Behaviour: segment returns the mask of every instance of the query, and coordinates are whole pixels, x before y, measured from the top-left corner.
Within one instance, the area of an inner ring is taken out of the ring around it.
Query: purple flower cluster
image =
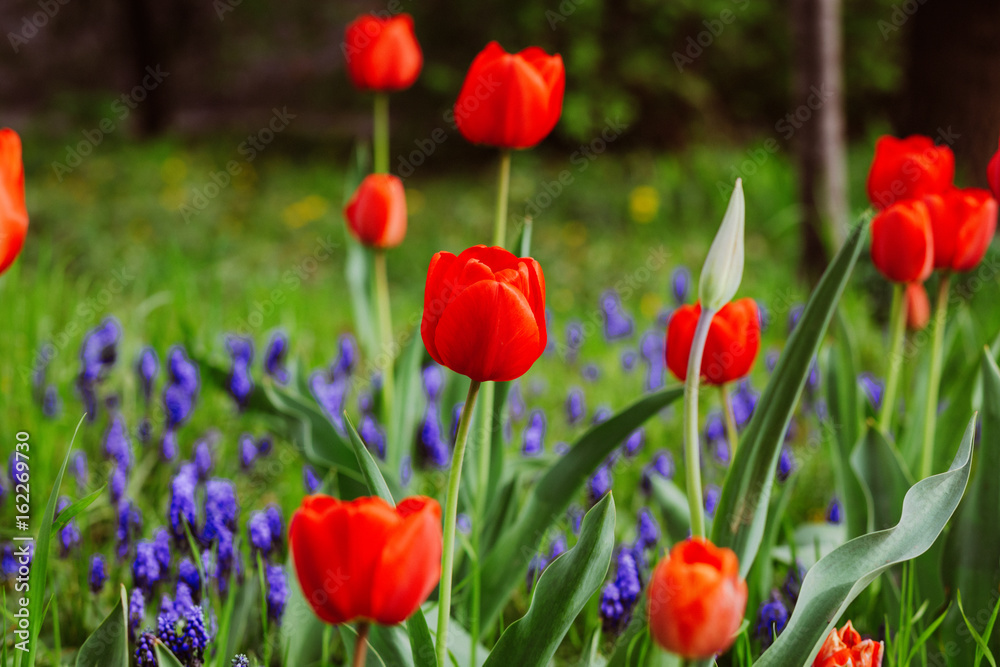
[[[265,352],[264,363],[264,370],[265,374],[273,379],[279,384],[286,384],[289,378],[286,366],[286,362],[289,349],[289,340],[286,334],[281,331],[276,331],[272,335]]]
[[[122,332],[119,322],[114,317],[106,317],[98,325],[84,336],[80,351],[81,369],[76,381],[77,387],[85,406],[88,422],[92,422],[96,419],[98,410],[98,385],[105,379],[117,360],[118,346]]]
[[[254,345],[252,339],[230,335],[226,339],[226,348],[230,355],[232,362],[231,370],[227,380],[227,388],[240,410],[245,409],[252,394],[255,386],[251,373],[251,367],[254,356]]]

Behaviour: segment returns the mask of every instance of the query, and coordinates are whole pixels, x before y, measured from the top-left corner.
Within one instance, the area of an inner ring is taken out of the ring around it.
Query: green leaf
[[[74,502],[62,510],[54,520],[52,527],[52,532],[58,532],[63,528],[74,518],[84,511],[99,497],[106,487],[106,484],[102,486],[78,501]]]
[[[584,518],[579,540],[574,547],[548,565],[537,582],[529,608],[525,615],[507,627],[486,661],[487,667],[517,665],[526,667],[547,665],[578,614],[602,584],[607,573],[614,547],[615,507],[612,494],[608,493]]]
[[[713,544],[733,549],[739,559],[741,576],[745,577],[754,561],[763,536],[770,495],[785,433],[808,376],[812,361],[818,350],[838,302],[863,247],[867,225],[860,224],[835,257],[812,294],[779,360],[776,368],[760,399],[725,479],[711,534]]]
[[[930,548],[946,525],[961,500],[970,474],[975,420],[974,415],[966,430],[951,468],[947,472],[918,481],[906,494],[899,523],[895,527],[856,538],[838,548],[815,564],[805,576],[795,609],[785,629],[770,649],[755,663],[755,667],[778,667],[795,664],[811,664],[827,634],[853,599],[883,572],[896,564],[915,558]]]
[[[77,424],[74,434],[55,479],[42,518],[34,545],[33,557],[29,574],[28,589],[31,593],[28,606],[29,616],[33,621],[30,626],[25,663],[26,667],[34,667],[37,656],[37,644],[44,608],[49,549],[56,506],[62,481],[73,449],[73,444],[86,415],[84,415]]]
[[[410,641],[412,659],[415,667],[437,667],[437,662],[434,641],[427,624],[426,616],[418,610],[406,622],[407,631]]]
[[[831,458],[838,495],[844,514],[844,521],[849,539],[869,532],[866,499],[859,481],[850,464],[850,455],[859,439],[861,431],[861,413],[854,348],[848,326],[844,319],[842,312],[838,310],[836,321],[837,344],[831,347],[826,366],[826,392],[833,438],[823,437],[830,440]]]
[[[945,546],[943,577],[946,589],[961,592],[964,607],[972,612],[971,619],[976,630],[983,632],[985,625],[984,611],[996,604],[996,592],[1000,587],[1000,533],[996,530],[1000,522],[1000,479],[996,473],[1000,468],[1000,370],[988,350],[984,350],[981,356],[983,388],[982,417],[979,457],[964,500],[956,512]],[[954,657],[956,664],[972,664],[976,647],[958,634],[959,616],[954,605],[945,626],[958,648],[958,653]],[[994,655],[1000,655],[1000,635],[992,638],[990,645]]]
[[[393,496],[375,461],[359,435],[350,419],[345,412],[344,417],[348,432],[349,438],[353,446],[355,455],[364,478],[370,492],[381,498],[394,507],[395,503]]]
[[[651,479],[652,497],[661,510],[662,527],[668,544],[672,544],[682,541],[690,535],[690,511],[686,495],[675,483],[654,474]]]
[[[501,536],[484,561],[482,583],[481,616],[484,628],[492,624],[514,587],[524,579],[529,563],[550,525],[560,518],[596,468],[624,439],[649,418],[682,396],[684,389],[674,388],[660,391],[643,398],[608,420],[588,430],[573,446],[570,451],[550,466],[533,487],[518,515],[516,524]]]
[[[77,654],[76,667],[129,667],[130,654],[128,642],[128,605],[125,588],[122,584],[120,588],[120,598],[114,608],[95,631],[85,641]]]
[[[297,574],[290,553],[285,567],[288,574],[289,597],[282,620],[280,631],[281,648],[283,659],[282,664],[289,666],[296,665],[312,665],[320,659],[325,625],[314,613],[305,598],[297,579]]]
[[[159,667],[185,667],[166,645],[157,639],[154,644],[154,653]]]
[[[398,476],[403,458],[406,454],[412,454],[416,430],[424,409],[425,399],[422,387],[422,371],[421,364],[424,353],[424,346],[418,329],[409,332],[409,339],[397,362],[395,390],[396,394],[393,407],[393,412],[389,420],[387,434],[388,445],[386,454],[388,464],[393,476]]]
[[[913,482],[899,453],[874,424],[870,423],[867,428],[864,437],[857,443],[851,457],[851,465],[861,483],[868,507],[869,526],[866,532],[883,530],[892,526],[898,522],[902,508],[903,499]]]

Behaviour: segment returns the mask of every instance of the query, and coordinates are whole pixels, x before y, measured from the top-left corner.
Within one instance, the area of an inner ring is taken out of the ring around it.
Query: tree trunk
[[[912,0],[917,7],[903,27],[908,29],[907,89],[901,111],[899,127],[903,135],[918,133],[933,136],[937,142],[951,145],[956,155],[958,178],[961,185],[986,186],[985,170],[990,156],[997,150],[997,141],[1000,130],[1000,2],[992,0]]]
[[[823,223],[832,225],[831,240],[839,244],[845,236],[847,216],[844,138],[843,103],[840,62],[840,0],[792,0],[791,15],[795,58],[794,79],[794,116],[800,122],[795,137],[795,155],[798,168],[801,242],[800,271],[810,282],[817,282],[827,262],[827,255],[823,240]]]

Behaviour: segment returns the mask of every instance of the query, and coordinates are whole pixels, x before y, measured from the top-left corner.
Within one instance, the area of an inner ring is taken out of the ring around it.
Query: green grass
[[[270,331],[282,327],[291,337],[292,353],[312,369],[335,357],[337,335],[351,330],[351,310],[344,274],[343,182],[348,152],[320,147],[268,148],[187,223],[179,209],[237,154],[238,139],[219,138],[197,146],[172,138],[141,145],[108,140],[60,183],[49,163],[63,153],[62,143],[25,139],[27,194],[31,223],[25,253],[0,281],[0,397],[0,433],[30,430],[33,444],[34,513],[38,517],[69,433],[84,408],[72,389],[82,335],[107,315],[118,317],[124,330],[119,362],[102,391],[117,393],[131,428],[143,411],[132,366],[142,345],[152,344],[163,358],[170,345],[187,340],[197,352],[223,359],[226,332],[252,333],[261,353]],[[656,314],[671,306],[669,275],[682,264],[696,275],[726,205],[732,166],[747,158],[742,148],[698,148],[668,155],[604,153],[582,170],[567,157],[523,151],[514,156],[510,212],[516,217],[566,170],[573,179],[550,205],[534,215],[533,255],[543,266],[554,323],[550,335],[562,342],[568,320],[595,321],[599,296],[606,288],[617,285],[640,333],[655,326]],[[483,150],[481,166],[473,170],[419,171],[406,182],[410,214],[407,241],[388,255],[394,321],[399,329],[419,317],[425,273],[432,253],[444,249],[455,252],[490,238],[494,192],[494,153]],[[789,307],[804,300],[809,288],[795,277],[799,235],[793,170],[787,156],[778,152],[744,181],[747,205],[746,271],[739,295],[756,297],[772,314],[761,352],[781,348]],[[578,365],[546,355],[520,383],[529,408],[543,407],[550,416],[546,450],[583,432],[566,426],[562,406],[570,386],[585,386],[590,415],[598,405],[619,409],[643,393],[643,368],[626,375],[618,365],[621,351],[637,347],[637,338],[608,346],[597,330],[583,344]],[[74,650],[114,605],[118,582],[130,582],[127,566],[114,566],[104,597],[90,601],[84,569],[78,560],[54,564],[49,579],[58,588],[59,638],[67,652]],[[882,329],[889,291],[868,265],[861,267],[843,304],[858,343],[862,369],[883,373]],[[195,438],[211,428],[220,432],[218,459],[228,472],[236,469],[238,433],[267,431],[266,419],[238,415],[227,395],[204,386],[191,422],[181,430],[181,456],[188,456]],[[301,463],[290,444],[279,443],[275,454],[252,474],[236,477],[245,521],[250,510],[277,501],[288,514],[302,498]],[[822,519],[833,488],[825,456],[810,455],[809,424],[796,440],[803,464],[789,516],[793,522]],[[169,479],[158,467],[155,446],[139,452],[129,492],[143,501],[147,537],[166,518]],[[31,394],[30,371],[45,343],[53,343],[47,381],[58,386],[64,407],[58,420],[45,420]],[[116,513],[104,496],[86,514],[81,559],[113,543]],[[615,483],[620,539],[628,539],[632,518],[645,501],[637,489],[640,464],[619,468]],[[654,449],[669,448],[679,461],[681,437],[679,411],[670,419],[650,421],[644,463]],[[91,455],[91,491],[103,483],[110,469],[98,455],[105,415],[96,425],[82,429],[77,444]],[[853,211],[865,210],[863,183],[871,148],[862,144],[851,151]],[[973,308],[970,316],[988,331],[998,314]],[[590,384],[579,373],[582,363],[596,363],[602,378]],[[762,354],[751,377],[758,390],[768,379]],[[427,475],[422,491],[441,491],[443,475]],[[705,482],[721,483],[723,469],[708,463]],[[986,301],[996,295],[996,277],[974,297]],[[86,494],[67,479],[62,492],[77,498]],[[705,391],[704,410],[719,403],[716,393]],[[327,258],[314,261],[318,247],[336,246]],[[7,536],[9,510],[3,509],[0,540]],[[513,447],[519,448],[521,424],[516,426]],[[528,600],[518,597],[514,605],[523,612]]]

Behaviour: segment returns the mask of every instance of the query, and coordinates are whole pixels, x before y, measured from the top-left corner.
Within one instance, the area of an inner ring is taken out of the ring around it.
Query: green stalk
[[[891,311],[889,365],[884,393],[878,425],[880,431],[888,437],[895,409],[896,396],[902,362],[902,347],[905,335],[905,327],[907,319],[907,305],[904,297],[905,285],[897,282],[894,286]]]
[[[443,540],[442,571],[440,585],[436,647],[437,664],[442,666],[447,665],[447,633],[450,616],[452,581],[454,562],[454,550],[461,468],[467,443],[471,417],[481,383],[472,379],[460,418],[448,481]]]
[[[387,365],[382,374],[382,388],[384,424],[390,424],[393,415],[394,389],[393,340],[387,269],[386,250],[377,247],[374,251],[374,266],[379,318],[379,325],[382,341],[382,352],[388,359]]]
[[[932,473],[934,441],[936,425],[937,410],[942,367],[943,340],[947,313],[947,305],[950,282],[950,274],[944,272],[941,276],[934,322],[931,363],[924,422],[921,465],[921,478],[929,477]]]
[[[321,663],[322,667],[328,667],[331,663],[331,653],[333,637],[333,626],[328,624],[324,626],[321,654]]]
[[[691,521],[692,537],[705,537],[705,522],[700,471],[700,456],[698,402],[701,364],[705,345],[714,312],[706,308],[702,310],[695,330],[690,353],[684,395],[684,416],[686,485]]]
[[[481,572],[480,568],[481,556],[480,550],[482,531],[486,509],[486,496],[490,471],[490,460],[493,426],[493,407],[495,392],[495,382],[484,382],[482,386],[482,395],[481,408],[485,413],[482,421],[477,458],[478,477],[474,511],[474,522],[472,536],[475,557],[472,562],[472,602],[470,627],[471,635],[474,639],[470,649],[470,664],[476,665],[476,653],[480,628]]]
[[[738,435],[727,383],[719,385],[728,442],[730,451],[730,461],[735,456],[738,440]]]
[[[511,153],[507,150],[502,150],[500,154],[500,161],[498,181],[498,198],[495,213],[493,246],[506,247],[506,222],[508,206],[511,164]]]
[[[379,92],[374,95],[374,109],[373,132],[374,173],[384,174],[389,172],[389,105],[388,94]]]
[[[369,623],[363,622],[358,625],[354,656],[352,663],[353,667],[364,667],[366,659],[367,647],[367,639],[369,631]]]

